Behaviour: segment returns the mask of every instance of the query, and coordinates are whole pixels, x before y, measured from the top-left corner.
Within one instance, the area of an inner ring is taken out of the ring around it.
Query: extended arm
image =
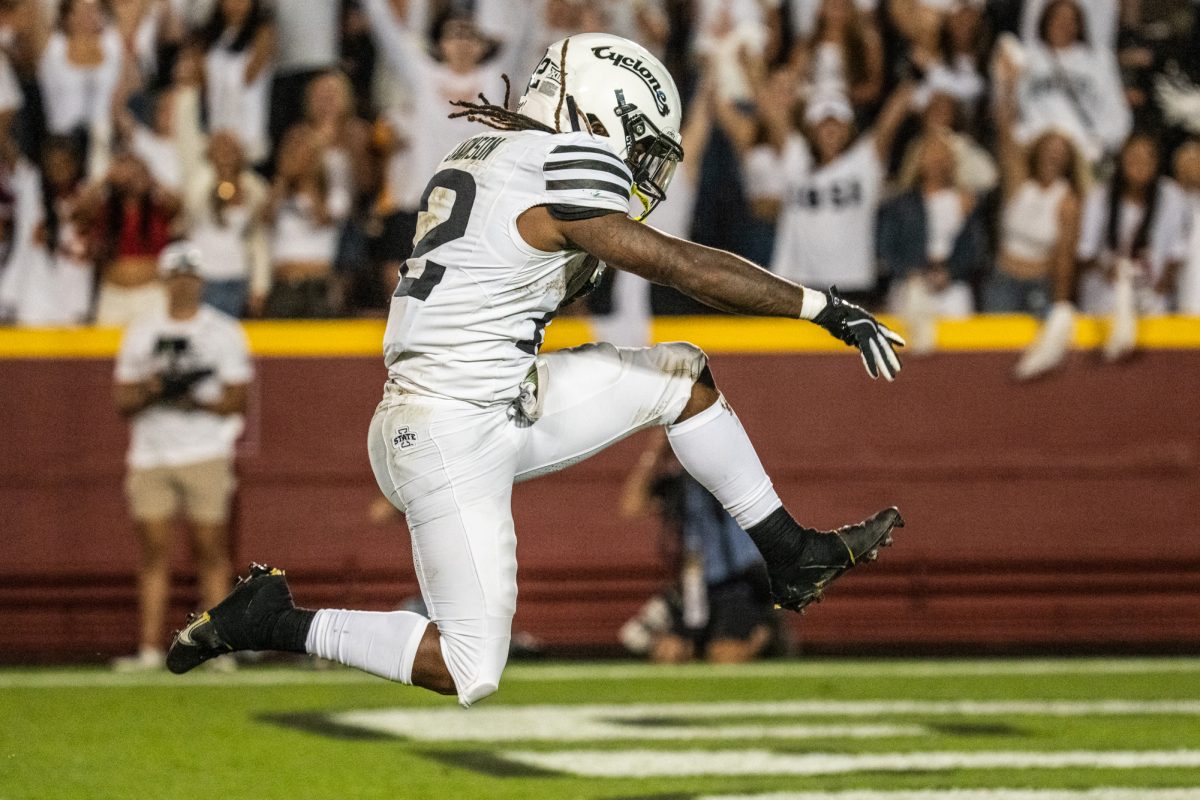
[[[555,219],[544,206],[525,211],[518,220],[518,230],[529,244],[545,251],[583,250],[611,265],[656,283],[668,285],[713,308],[734,313],[809,319],[825,328],[837,338],[859,349],[872,378],[881,373],[890,381],[901,367],[892,345],[903,345],[903,340],[863,310],[840,299],[835,292],[814,291],[784,279],[734,254],[671,237],[616,213],[581,220],[567,221]]]
[[[373,39],[392,69],[411,86],[419,86],[426,71],[430,58],[421,48],[405,20],[401,19],[400,12],[408,10],[403,3],[400,8],[389,0],[364,0],[363,9],[368,18]]]

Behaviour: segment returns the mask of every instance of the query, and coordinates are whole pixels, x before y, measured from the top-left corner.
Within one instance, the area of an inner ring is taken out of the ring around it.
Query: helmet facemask
[[[627,163],[630,167],[633,177],[633,194],[644,205],[641,214],[632,215],[636,221],[644,221],[657,206],[666,199],[667,189],[684,154],[676,135],[662,131],[634,105],[625,102],[624,92],[618,88],[615,92],[617,103],[614,113],[622,123]]]

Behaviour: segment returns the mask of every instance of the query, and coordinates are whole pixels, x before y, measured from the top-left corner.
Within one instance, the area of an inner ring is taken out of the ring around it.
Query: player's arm
[[[610,265],[676,289],[713,308],[739,314],[800,318],[814,321],[842,341],[859,349],[869,374],[892,380],[901,366],[892,346],[904,344],[903,339],[856,305],[845,302],[833,292],[810,290],[776,275],[734,254],[671,237],[614,212],[577,220],[556,219],[545,206],[526,210],[518,220],[518,230],[529,244],[544,251],[584,250]]]

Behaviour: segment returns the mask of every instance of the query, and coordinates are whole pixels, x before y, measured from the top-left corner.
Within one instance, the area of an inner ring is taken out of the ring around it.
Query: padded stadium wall
[[[710,350],[716,379],[741,416],[788,506],[810,525],[834,526],[896,503],[909,521],[881,562],[847,578],[805,617],[792,619],[801,652],[1196,652],[1200,638],[1200,321],[1183,321],[1150,330],[1147,349],[1125,365],[1105,365],[1087,351],[1077,352],[1063,371],[1030,385],[1010,382],[1015,347],[1033,335],[1029,323],[1014,321],[1005,334],[989,319],[941,331],[947,352],[909,360],[897,384],[869,381],[856,358],[781,323],[675,320],[657,327],[656,338],[695,338]],[[116,332],[8,332],[0,340],[0,660],[92,659],[131,650],[135,643],[135,543],[122,496],[125,425],[112,408],[111,373]],[[287,568],[302,605],[388,609],[417,592],[404,525],[370,523],[367,507],[377,495],[365,453],[365,433],[385,376],[377,351],[381,327],[373,322],[249,325],[258,373],[238,467],[241,483],[233,526],[235,564],[262,561]],[[515,627],[562,651],[616,650],[615,630],[665,581],[657,522],[621,520],[615,512],[622,481],[644,442],[635,437],[570,470],[517,487],[513,501],[519,541],[519,609]],[[172,621],[192,608],[193,589],[185,539],[175,540]],[[551,346],[587,340],[586,324],[566,319],[552,328]]]

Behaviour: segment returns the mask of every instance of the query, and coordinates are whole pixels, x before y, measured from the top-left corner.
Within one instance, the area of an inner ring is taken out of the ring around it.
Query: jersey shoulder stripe
[[[619,166],[613,163],[597,159],[572,159],[563,161],[547,161],[543,168],[546,172],[578,169],[605,172],[627,182],[631,182],[629,171],[623,165]]]
[[[552,146],[544,159],[542,172],[547,196],[554,211],[577,218],[580,214],[587,215],[591,212],[606,213],[614,211],[627,211],[633,180],[629,168],[615,153],[600,144],[564,144]]]
[[[629,188],[609,181],[590,178],[574,178],[559,180],[546,180],[547,189],[552,193],[573,190],[585,190],[610,193],[627,202],[630,192]]]
[[[627,173],[628,169],[622,160],[612,151],[603,147],[580,145],[558,145],[551,150],[550,157],[572,155],[603,159],[624,168]]]

